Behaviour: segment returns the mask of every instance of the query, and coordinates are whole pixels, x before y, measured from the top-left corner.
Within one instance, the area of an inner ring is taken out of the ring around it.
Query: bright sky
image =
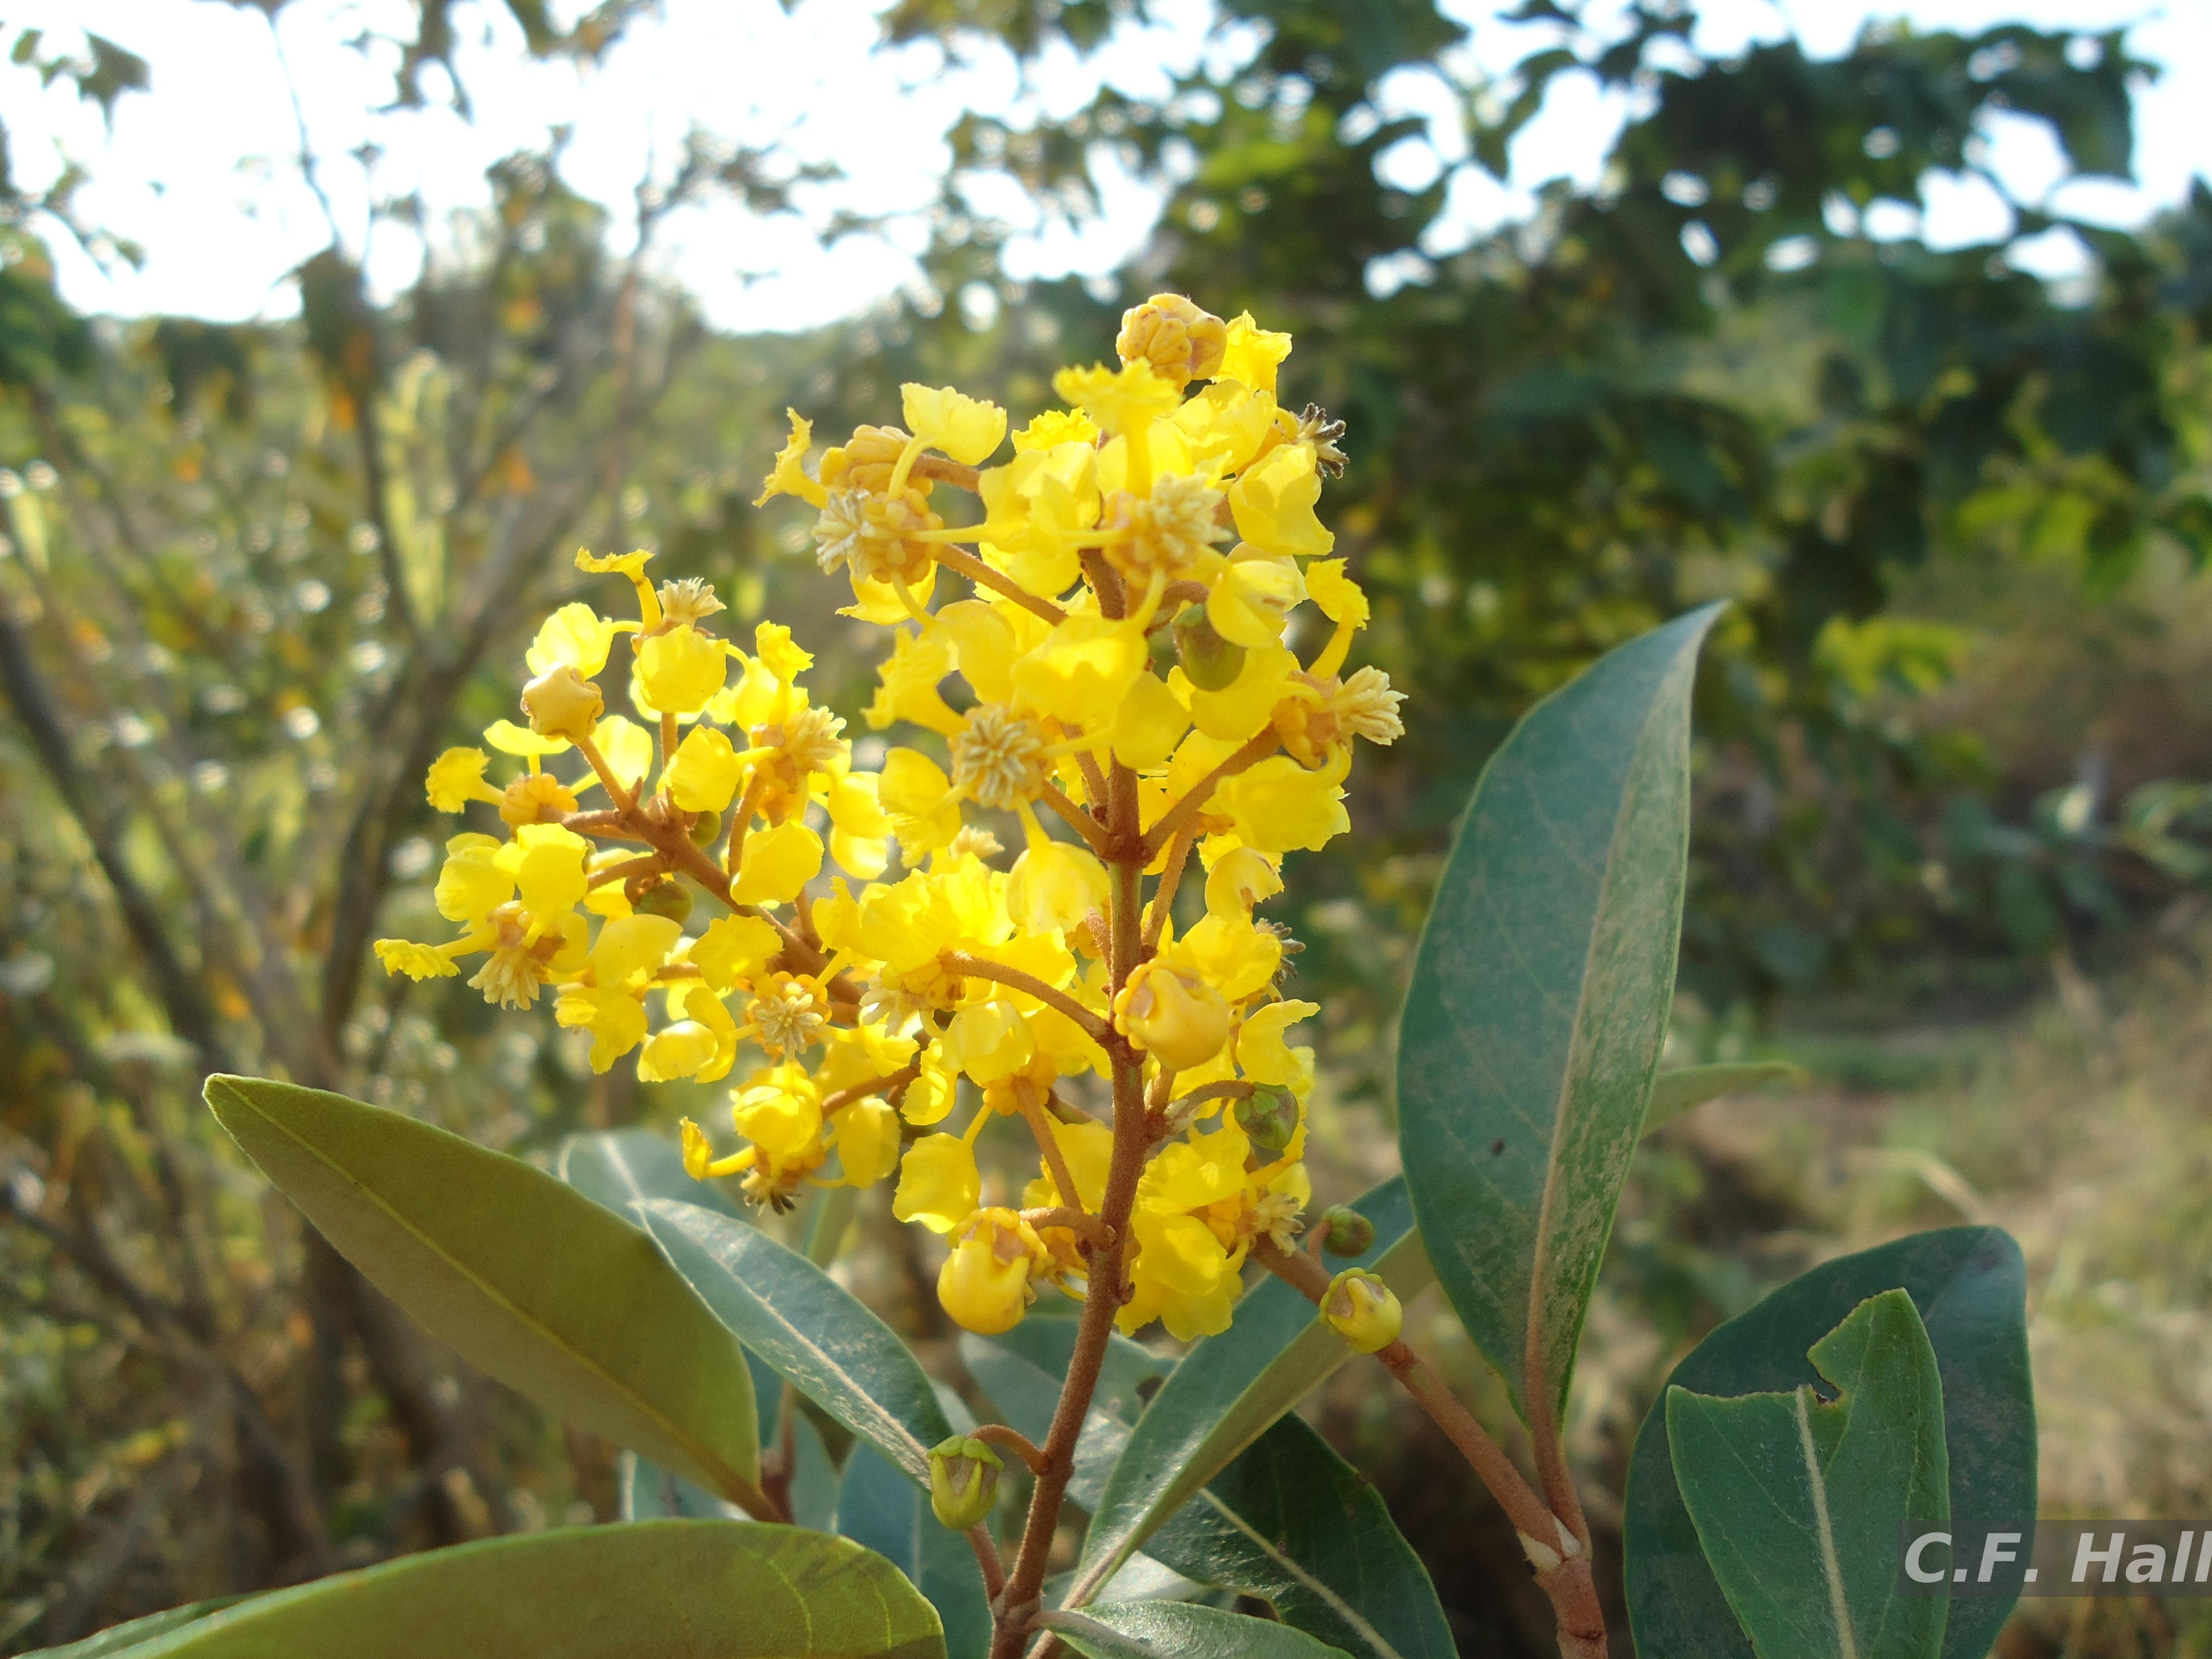
[[[725,328],[797,328],[849,314],[914,280],[924,210],[948,159],[944,133],[965,107],[1009,114],[1079,106],[1103,78],[1138,96],[1165,94],[1170,71],[1237,66],[1255,49],[1249,32],[1209,33],[1209,0],[1152,0],[1152,26],[1127,31],[1090,62],[1055,57],[1025,89],[1002,53],[950,65],[933,47],[880,50],[871,0],[803,0],[787,15],[776,0],[665,0],[592,70],[528,62],[504,9],[465,0],[453,9],[473,123],[441,110],[386,111],[397,52],[348,45],[365,32],[392,37],[408,27],[402,0],[292,0],[272,28],[259,9],[212,0],[16,0],[8,23],[46,30],[42,52],[76,47],[84,29],[105,35],[149,61],[153,90],[119,103],[112,132],[64,85],[42,90],[32,70],[0,63],[0,96],[19,185],[40,188],[70,160],[87,169],[81,216],[143,246],[146,263],[136,272],[62,249],[64,295],[83,310],[242,319],[295,312],[289,272],[331,239],[324,212],[300,170],[301,124],[347,246],[362,252],[371,200],[421,196],[435,251],[454,215],[486,202],[485,165],[568,128],[562,169],[571,187],[608,205],[626,239],[638,179],[669,172],[694,126],[731,143],[784,143],[794,155],[839,163],[847,180],[801,191],[807,218],[757,219],[726,204],[672,216],[664,240],[665,266]],[[2132,52],[2166,68],[2136,92],[2138,186],[2063,179],[2063,161],[2040,123],[2002,117],[1986,131],[1986,162],[2021,198],[2105,224],[2131,224],[2185,198],[2191,176],[2212,176],[2212,4],[2184,0],[1704,0],[1697,48],[1723,53],[1795,31],[1817,55],[1839,52],[1869,18],[1907,17],[1917,27],[1972,30],[2007,20],[2105,30],[2128,22]],[[1502,184],[1462,162],[1443,76],[1402,71],[1382,88],[1382,113],[1429,115],[1431,137],[1395,145],[1378,164],[1387,180],[1418,188],[1451,168],[1450,209],[1426,249],[1439,255],[1528,211],[1534,186],[1563,175],[1590,182],[1627,109],[1585,76],[1563,78],[1513,149],[1511,178]],[[1006,255],[1016,276],[1103,273],[1143,243],[1158,209],[1150,186],[1108,171],[1103,215],[1079,228],[1037,222],[1012,189],[980,204],[1029,227]],[[1870,235],[1923,233],[1942,246],[1989,240],[2010,223],[1996,194],[1971,175],[1937,175],[1924,191],[1925,226],[1900,208],[1868,224]],[[1551,32],[1497,23],[1495,0],[1455,0],[1474,36],[1448,69],[1462,80],[1503,74]],[[408,284],[426,253],[421,241],[385,222],[367,246],[372,284],[386,294]],[[819,247],[811,228],[838,210],[892,216],[884,231]],[[2079,267],[2079,246],[2062,232],[2015,257],[2052,276]],[[1417,267],[1370,276],[1384,285],[1419,275]]]

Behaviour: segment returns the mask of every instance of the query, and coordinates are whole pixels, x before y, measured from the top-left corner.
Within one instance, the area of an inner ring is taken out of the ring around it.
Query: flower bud
[[[580,675],[573,666],[560,663],[526,684],[520,698],[534,733],[574,741],[589,738],[604,710],[604,699],[599,686]]]
[[[1249,1095],[1238,1100],[1232,1111],[1236,1122],[1243,1129],[1255,1147],[1268,1152],[1282,1152],[1288,1146],[1298,1126],[1297,1100],[1290,1090],[1279,1085],[1260,1085]]]
[[[937,1520],[950,1530],[963,1531],[987,1519],[994,1506],[1002,1462],[986,1443],[977,1438],[956,1435],[934,1447],[929,1454],[931,1504]]]
[[[1220,993],[1194,973],[1156,959],[1138,967],[1115,1000],[1115,1027],[1156,1057],[1169,1071],[1188,1070],[1206,1063],[1218,1054],[1230,1035],[1232,1013]]]
[[[721,814],[709,809],[698,813],[690,831],[690,838],[694,845],[702,848],[712,847],[720,838],[721,829]]]
[[[1329,1255],[1345,1258],[1360,1255],[1373,1247],[1376,1230],[1370,1220],[1346,1206],[1334,1206],[1325,1211],[1320,1220],[1323,1230],[1322,1249]]]
[[[1403,1310],[1396,1296],[1376,1274],[1360,1269],[1346,1269],[1334,1278],[1320,1304],[1322,1319],[1357,1352],[1374,1353],[1396,1340],[1402,1327]]]
[[[1123,363],[1146,361],[1161,378],[1179,389],[1192,380],[1210,378],[1220,370],[1227,343],[1227,324],[1182,295],[1163,294],[1125,312],[1115,349]]]
[[[1214,628],[1202,603],[1187,605],[1175,618],[1171,629],[1180,665],[1193,686],[1211,692],[1227,689],[1240,677],[1245,659],[1245,648],[1224,638]]]
[[[688,918],[693,908],[693,898],[688,886],[680,881],[672,879],[660,882],[644,890],[633,902],[634,914],[663,916],[681,924]]]

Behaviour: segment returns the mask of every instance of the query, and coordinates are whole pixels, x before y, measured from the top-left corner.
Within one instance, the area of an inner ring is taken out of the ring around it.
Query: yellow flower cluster
[[[648,582],[645,552],[577,562],[634,584],[636,621],[568,604],[544,623],[527,653],[526,725],[495,723],[484,742],[522,766],[497,786],[484,748],[449,750],[430,769],[428,798],[442,811],[495,806],[506,833],[456,835],[434,889],[438,910],[462,931],[447,945],[379,941],[386,969],[419,978],[458,974],[458,957],[484,956],[470,984],[510,1007],[550,990],[559,1023],[589,1032],[594,1068],[635,1050],[641,1079],[719,1080],[757,1052],[732,1096],[739,1150],[720,1157],[698,1126],[684,1122],[686,1164],[698,1178],[739,1175],[751,1200],[784,1208],[805,1185],[896,1183],[894,1212],[946,1238],[939,1297],[962,1326],[990,1334],[1014,1325],[1045,1285],[1081,1297],[1104,1258],[1125,1330],[1160,1320],[1182,1340],[1224,1329],[1255,1240],[1289,1246],[1310,1194],[1302,1155],[1313,1056],[1286,1033],[1316,1007],[1279,994],[1286,940],[1255,908],[1281,890],[1280,859],[1342,834],[1352,741],[1395,738],[1400,696],[1376,669],[1344,670],[1369,605],[1314,511],[1342,428],[1278,407],[1274,383],[1290,338],[1164,295],[1127,314],[1115,365],[1062,370],[1053,409],[1008,437],[1004,410],[946,388],[903,387],[902,426],[861,427],[807,471],[811,428],[798,415],[763,494],[810,503],[818,562],[852,583],[851,615],[894,631],[866,724],[917,730],[873,772],[855,769],[843,720],[812,704],[799,679],[812,660],[779,625],[762,623],[745,649],[716,629],[720,604],[701,581]],[[999,1117],[1022,1119],[1036,1144],[1038,1176],[1018,1196],[990,1190],[975,1157],[979,1134]],[[629,717],[608,712],[600,683],[617,635],[629,635]],[[1204,872],[1204,915],[1179,933],[1171,910],[1193,851]],[[1110,1085],[1112,1121],[1085,1108],[1086,1074]],[[942,1132],[967,1079],[975,1105],[960,1133]],[[981,516],[942,511],[953,490],[978,501]],[[722,915],[695,923],[693,894],[718,900]],[[584,768],[564,781],[545,763],[574,753]],[[946,572],[972,592],[933,605]]]

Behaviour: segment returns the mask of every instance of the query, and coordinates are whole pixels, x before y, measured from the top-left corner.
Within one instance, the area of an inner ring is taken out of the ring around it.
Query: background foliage
[[[1624,40],[1528,0],[1558,38],[1505,83],[1461,87],[1474,155],[1495,169],[1550,78],[1585,66],[1636,100],[1598,190],[1548,186],[1534,222],[1431,254],[1445,191],[1389,188],[1374,162],[1409,129],[1376,112],[1384,76],[1437,61],[1462,29],[1425,0],[1232,0],[1265,41],[1254,63],[1148,105],[1112,93],[1046,125],[961,124],[918,289],[817,336],[720,337],[650,272],[667,214],[711,191],[775,211],[799,172],[781,156],[697,147],[641,199],[638,246],[619,258],[551,155],[515,155],[493,172],[494,205],[408,293],[377,305],[339,244],[300,269],[301,319],[273,326],[79,318],[54,293],[47,237],[100,243],[67,177],[35,198],[0,173],[0,665],[9,706],[0,763],[0,1643],[54,1643],[141,1611],[441,1543],[615,1511],[615,1463],[433,1346],[249,1175],[194,1103],[206,1071],[273,1072],[393,1105],[510,1151],[705,1104],[591,1074],[550,1022],[497,1021],[471,994],[367,972],[366,939],[425,923],[437,825],[418,788],[428,757],[509,708],[501,663],[569,581],[573,546],[654,545],[672,574],[709,576],[743,621],[773,611],[817,649],[827,698],[855,716],[867,678],[790,516],[746,507],[791,403],[836,434],[918,378],[1040,404],[1050,367],[1106,343],[1123,306],[1164,287],[1297,332],[1284,393],[1349,421],[1352,461],[1332,520],[1377,611],[1370,651],[1411,693],[1408,740],[1364,766],[1346,852],[1307,861],[1293,896],[1301,994],[1324,991],[1332,1115],[1319,1128],[1350,1192],[1378,1170],[1395,1005],[1449,825],[1484,757],[1527,704],[1618,642],[1706,599],[1730,599],[1698,688],[1698,788],[1676,1043],[1688,1058],[1784,1051],[1848,1084],[1947,1085],[1954,1056],[1865,1042],[1866,1030],[2006,1010],[2059,969],[2063,1009],[2180,936],[2212,865],[2211,617],[2191,574],[2212,546],[2212,191],[2138,234],[2075,224],[2092,275],[2054,289],[1990,246],[1946,251],[1864,234],[1878,204],[1914,204],[1929,170],[1978,168],[1977,120],[1995,109],[2042,118],[2079,173],[2127,176],[2132,165],[2124,34],[1870,33],[1832,62],[1782,43],[1724,63],[1690,58],[1686,9],[1641,7]],[[1889,1226],[1924,1202],[1985,1203],[1951,1161],[1972,1090],[1875,1134],[1853,1200],[1777,1188],[1759,1149],[1671,1130],[1638,1174],[1589,1338],[1616,1358],[1577,1431],[1599,1484],[1617,1487],[1629,1430],[1687,1341],[1831,1240]],[[1340,1394],[1324,1420],[1389,1486],[1469,1652],[1534,1652],[1541,1635],[1498,1519],[1417,1492],[1418,1435]],[[1007,175],[1056,213],[1082,213],[1103,149],[1165,189],[1159,233],[1113,282],[1014,283],[979,186]],[[1124,7],[901,0],[886,29],[957,52],[1095,47]],[[866,1213],[840,1271],[958,1379],[910,1242]],[[2202,1194],[2185,1183],[2163,1203],[2171,1253],[2114,1273],[2185,1307],[2203,1299]],[[105,108],[143,89],[144,67],[106,41],[73,58],[19,31],[11,49]],[[612,3],[568,29],[512,0],[533,53],[595,54],[629,15]],[[422,0],[394,95],[416,100],[453,38],[444,0]],[[2016,203],[2014,240],[2058,222]],[[1446,1571],[1440,1540],[1487,1541]]]

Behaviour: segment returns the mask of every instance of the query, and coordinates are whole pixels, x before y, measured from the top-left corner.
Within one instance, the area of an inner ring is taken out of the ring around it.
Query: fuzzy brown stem
[[[1042,1475],[1047,1471],[1048,1461],[1044,1451],[1012,1427],[1005,1424],[987,1423],[973,1430],[972,1437],[1012,1452],[1034,1474]]]
[[[984,1579],[988,1599],[994,1607],[1005,1587],[1005,1570],[997,1543],[986,1522],[979,1522],[967,1529],[966,1535],[975,1555]]]
[[[967,952],[947,951],[940,958],[945,966],[961,975],[1000,983],[1037,999],[1073,1020],[1092,1040],[1103,1045],[1111,1033],[1102,1018],[1062,992],[1028,973]]]
[[[1081,1211],[1082,1198],[1057,1136],[1034,1084],[1018,1078],[1012,1085],[1018,1109],[1031,1131],[1045,1165],[1050,1174],[1062,1206]]]
[[[1076,805],[1059,789],[1048,783],[1043,786],[1041,799],[1081,836],[1095,853],[1103,856],[1109,851],[1109,846],[1104,831],[1090,814]]]
[[[1011,578],[988,566],[981,558],[955,546],[942,544],[932,547],[932,556],[942,566],[964,576],[978,586],[988,587],[1055,625],[1066,620],[1066,613],[1060,606],[1031,593]]]
[[[1172,909],[1188,857],[1200,831],[1200,820],[1194,813],[1176,832],[1168,846],[1167,859],[1146,919],[1142,949],[1147,957],[1156,951]]]

